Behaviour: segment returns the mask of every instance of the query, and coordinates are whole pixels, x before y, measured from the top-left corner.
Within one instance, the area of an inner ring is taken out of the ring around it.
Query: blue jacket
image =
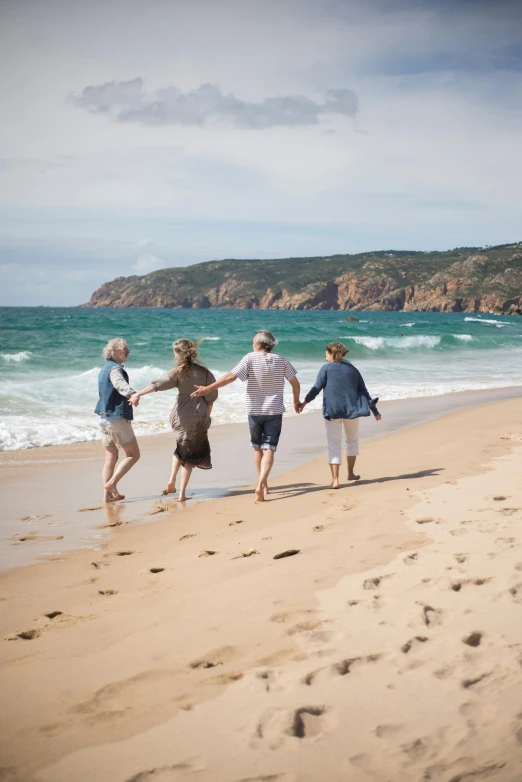
[[[321,367],[314,385],[305,397],[305,402],[309,404],[323,389],[323,417],[328,420],[333,419],[352,419],[370,415],[370,410],[377,412],[375,407],[370,404],[371,398],[360,373],[348,360],[326,363]]]
[[[113,360],[108,360],[100,372],[98,377],[99,399],[94,412],[101,416],[111,416],[117,418],[123,418],[129,420],[133,420],[133,408],[125,397],[116,390],[110,379],[110,372],[115,367],[122,366]],[[122,367],[123,375],[128,383],[128,375]]]

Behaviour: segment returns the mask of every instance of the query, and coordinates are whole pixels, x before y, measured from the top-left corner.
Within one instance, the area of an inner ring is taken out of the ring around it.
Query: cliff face
[[[246,261],[234,260],[215,261],[182,268],[170,268],[143,276],[121,277],[103,285],[92,295],[87,307],[233,308],[242,309],[264,309],[383,310],[489,312],[519,314],[522,306],[522,243],[481,249],[462,248],[444,253],[412,253],[384,252],[316,258]]]

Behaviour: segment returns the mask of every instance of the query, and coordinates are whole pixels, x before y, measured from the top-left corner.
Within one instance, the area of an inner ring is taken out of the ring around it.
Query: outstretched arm
[[[133,396],[129,399],[130,403],[137,406],[141,397],[154,392],[168,390],[177,387],[178,383],[176,370],[171,370],[170,372],[158,379],[153,379],[150,384],[145,387],[138,392],[134,392]]]
[[[134,406],[138,406],[140,398],[148,394],[156,391],[156,389],[153,385],[149,385],[141,390],[136,392],[129,398],[129,402]]]
[[[237,380],[237,376],[233,372],[229,372],[217,381],[207,386],[195,386],[196,390],[191,394],[191,398],[205,396],[212,391],[216,390],[225,386]]]

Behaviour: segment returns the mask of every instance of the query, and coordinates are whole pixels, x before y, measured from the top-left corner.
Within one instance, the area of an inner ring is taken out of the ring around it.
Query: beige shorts
[[[123,418],[119,418],[109,425],[100,423],[100,427],[102,435],[102,441],[104,448],[114,444],[118,447],[124,448],[136,443],[136,438],[131,421]]]

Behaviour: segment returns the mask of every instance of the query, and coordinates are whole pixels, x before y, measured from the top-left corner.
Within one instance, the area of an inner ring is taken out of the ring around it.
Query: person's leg
[[[135,439],[134,442],[121,446],[125,453],[125,457],[117,466],[111,478],[104,485],[105,490],[112,492],[113,494],[117,494],[117,485],[119,481],[137,462],[140,457],[140,452],[138,444]]]
[[[181,462],[175,453],[173,456],[171,473],[169,479],[167,488],[164,492],[164,494],[176,493],[176,478],[178,473],[181,466]]]
[[[187,498],[186,495],[186,489],[192,473],[193,469],[193,465],[189,464],[181,465],[180,492],[179,490],[178,502],[185,502]]]
[[[339,489],[339,471],[342,458],[342,428],[341,419],[324,419],[327,437],[328,453],[328,460],[332,477],[330,488]]]
[[[265,497],[265,493],[267,493],[267,481],[274,462],[275,451],[269,448],[265,448],[262,453],[261,468],[259,476],[259,481],[255,491],[257,501],[264,502]]]
[[[102,474],[104,489],[104,502],[111,502],[113,499],[113,493],[104,486],[110,481],[113,476],[118,459],[118,447],[112,442],[105,446],[105,461]]]
[[[263,452],[261,448],[261,444],[263,429],[263,423],[264,417],[260,416],[249,415],[248,418],[251,446],[254,450],[254,463],[258,476],[258,485],[259,483],[259,477],[261,472],[261,468]]]
[[[256,495],[256,501],[262,502],[268,494],[268,478],[274,462],[275,452],[277,448],[281,432],[282,424],[282,414],[265,417],[263,424],[263,430],[261,440],[261,447],[263,451],[259,476],[259,481],[255,491]]]
[[[359,418],[354,419],[344,419],[343,422],[345,435],[348,472],[348,481],[355,481],[360,479],[360,475],[354,474],[354,469],[357,456],[359,452],[358,445],[358,440]]]
[[[339,476],[340,464],[329,464],[332,478],[331,488],[336,489],[340,488],[339,480]]]

